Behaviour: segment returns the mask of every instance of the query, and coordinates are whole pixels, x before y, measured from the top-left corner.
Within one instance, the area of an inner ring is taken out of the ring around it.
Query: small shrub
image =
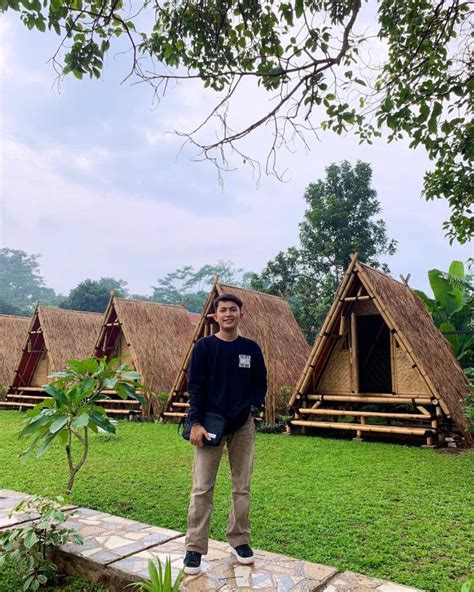
[[[267,434],[276,433],[276,434],[284,432],[286,430],[287,422],[285,421],[279,421],[275,424],[270,424],[263,422],[258,422],[256,425],[256,431],[260,433],[265,433]]]
[[[474,429],[474,368],[470,367],[465,369],[464,371],[470,381],[469,389],[470,391],[469,395],[466,398],[464,403],[465,415],[468,422],[469,428],[472,432]]]
[[[51,560],[51,552],[53,548],[71,541],[77,544],[82,544],[82,537],[70,529],[61,527],[61,524],[67,520],[68,516],[60,509],[65,500],[59,496],[53,501],[37,496],[26,499],[19,503],[10,513],[10,517],[16,512],[24,512],[30,521],[0,534],[0,568],[8,560],[15,565],[17,571],[23,582],[23,591],[34,591],[55,580],[57,567]]]
[[[27,412],[27,419],[24,427],[20,434],[22,438],[34,438],[32,443],[24,453],[32,452],[40,443],[38,458],[45,453],[54,439],[58,438],[66,453],[69,472],[69,479],[67,485],[67,493],[71,492],[76,476],[87,460],[89,449],[89,431],[97,433],[101,430],[107,433],[115,434],[115,426],[108,417],[103,407],[98,404],[98,400],[110,398],[103,390],[112,388],[124,400],[131,397],[144,405],[146,400],[135,391],[142,386],[136,383],[141,376],[127,364],[120,364],[120,358],[108,361],[104,358],[89,358],[82,360],[68,360],[64,371],[53,374],[51,383],[43,386],[43,390],[51,396]],[[82,451],[79,459],[75,464],[73,452],[75,446]]]
[[[463,583],[461,587],[460,592],[474,592],[474,574],[472,574],[468,576],[467,580]]]
[[[156,565],[151,561],[148,562],[148,569],[151,582],[140,582],[128,585],[138,592],[178,592],[181,583],[184,577],[183,571],[180,571],[173,584],[172,575],[171,560],[169,556],[168,556],[165,563],[164,570],[159,557]]]

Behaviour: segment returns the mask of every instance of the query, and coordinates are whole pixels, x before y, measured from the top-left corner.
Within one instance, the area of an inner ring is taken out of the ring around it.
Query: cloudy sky
[[[413,286],[426,288],[426,271],[434,266],[445,270],[452,259],[466,259],[473,255],[469,246],[449,245],[441,227],[450,212],[443,202],[427,203],[420,197],[423,174],[431,166],[423,151],[410,151],[405,143],[386,145],[382,140],[372,146],[359,146],[355,138],[323,134],[319,140],[309,138],[310,152],[297,145],[295,152],[280,152],[279,167],[286,170],[285,184],[264,175],[258,183],[250,168],[237,159],[232,163],[239,168],[225,175],[220,187],[214,167],[207,162],[194,162],[195,153],[188,147],[180,153],[181,141],[169,131],[193,129],[213,99],[195,85],[172,88],[156,108],[150,87],[121,82],[127,71],[128,56],[111,54],[101,81],[65,79],[59,89],[49,60],[57,46],[57,36],[26,31],[16,14],[8,13],[0,21],[1,126],[0,246],[42,254],[41,271],[48,286],[64,293],[87,277],[114,276],[128,281],[131,292],[149,294],[158,277],[189,263],[196,267],[222,259],[232,260],[236,266],[257,272],[278,252],[298,243],[298,225],[306,208],[303,196],[306,185],[324,176],[324,168],[333,162],[364,160],[372,164],[374,175],[373,183],[381,202],[389,236],[398,240],[398,253],[387,261],[394,277],[411,272]],[[266,104],[248,88],[240,95],[237,116],[240,122],[255,108],[265,108]],[[261,159],[272,137],[270,128],[257,133],[246,146]]]

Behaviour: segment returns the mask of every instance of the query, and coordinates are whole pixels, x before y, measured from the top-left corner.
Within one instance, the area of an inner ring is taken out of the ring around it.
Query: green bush
[[[46,584],[55,581],[57,568],[50,558],[52,549],[71,541],[77,544],[82,544],[82,537],[70,529],[65,528],[60,525],[67,520],[68,515],[61,511],[61,506],[64,502],[64,498],[58,497],[53,501],[37,496],[33,496],[22,501],[9,513],[10,518],[16,512],[24,512],[30,521],[15,528],[10,529],[0,534],[0,568],[8,561],[14,564],[17,572],[22,580],[24,591],[33,591],[38,590]]]

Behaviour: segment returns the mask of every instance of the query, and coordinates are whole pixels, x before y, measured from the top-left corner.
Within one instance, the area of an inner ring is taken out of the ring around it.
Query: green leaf
[[[33,530],[28,533],[29,534],[25,537],[24,544],[27,549],[31,549],[38,541],[38,538],[35,532]]]
[[[67,416],[61,416],[52,423],[49,430],[51,434],[54,434],[60,430],[65,426],[68,421],[69,417]]]
[[[82,413],[82,414],[72,420],[72,426],[75,428],[83,428],[87,426],[89,422],[90,418],[88,414],[89,413]]]
[[[61,406],[67,405],[67,399],[63,392],[54,386],[50,384],[45,384],[42,388],[46,393],[53,397],[54,400]]]

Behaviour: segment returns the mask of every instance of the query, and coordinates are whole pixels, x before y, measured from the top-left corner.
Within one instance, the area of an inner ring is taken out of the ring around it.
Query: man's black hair
[[[241,311],[243,307],[243,304],[239,297],[229,293],[225,293],[215,298],[213,302],[214,310],[215,311],[216,311],[219,303],[224,301],[227,302],[232,302],[238,306]]]

